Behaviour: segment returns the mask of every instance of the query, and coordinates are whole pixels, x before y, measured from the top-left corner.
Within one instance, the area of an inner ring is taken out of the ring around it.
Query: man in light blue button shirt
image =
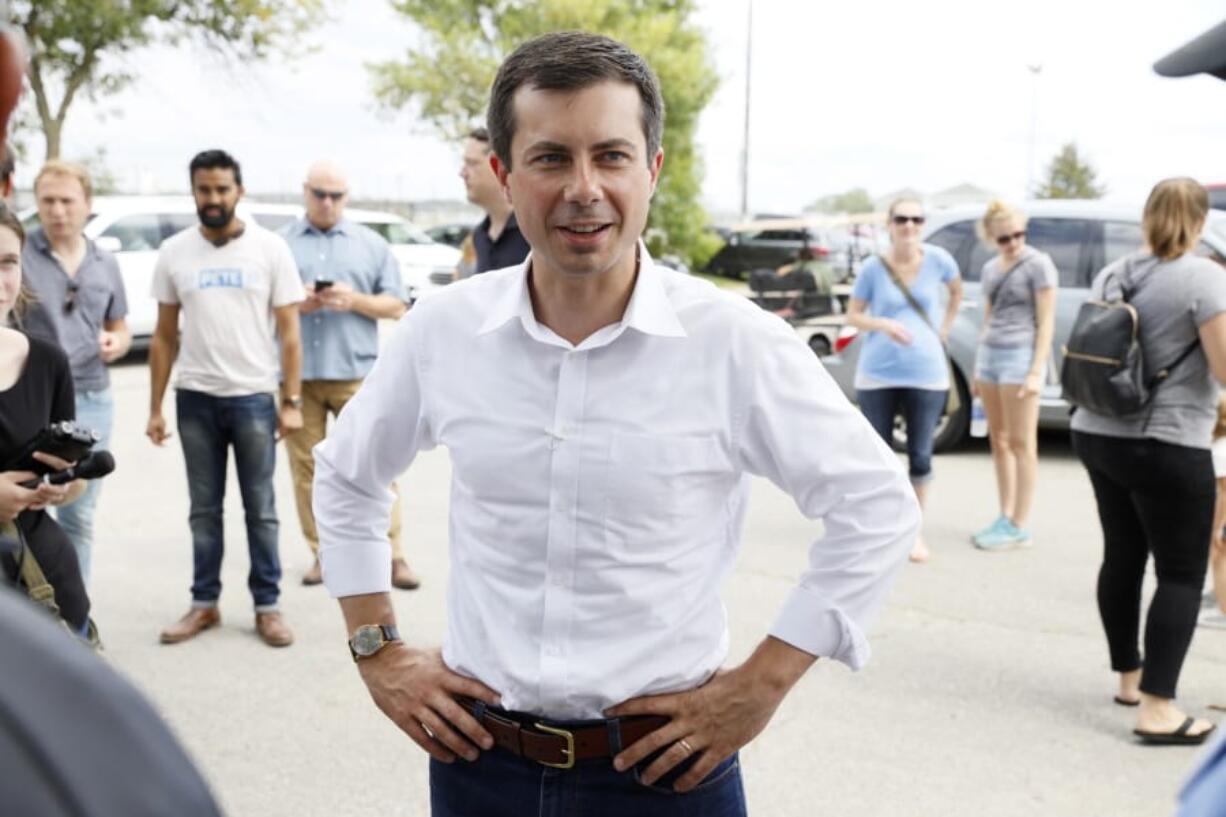
[[[292,251],[308,297],[300,308],[303,357],[301,406],[304,428],[286,438],[295,488],[296,503],[303,534],[317,558],[302,580],[305,585],[320,584],[322,577],[318,555],[319,541],[312,509],[313,447],[325,438],[328,414],[338,415],[372,367],[378,352],[378,319],[399,319],[407,309],[398,265],[385,240],[370,229],[343,218],[349,190],[344,172],[333,163],[319,162],[310,168],[304,187],[306,215],[281,230]],[[402,589],[414,589],[420,584],[404,558],[401,541],[399,493],[391,511],[392,585]]]

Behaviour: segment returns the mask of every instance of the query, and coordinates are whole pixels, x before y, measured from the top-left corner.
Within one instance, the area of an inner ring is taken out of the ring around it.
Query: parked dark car
[[[831,254],[832,242],[827,230],[805,224],[798,219],[764,221],[757,225],[742,225],[729,234],[724,245],[710,260],[705,271],[709,273],[744,280],[751,271],[759,269],[776,269],[795,260],[800,249],[807,243],[819,258],[826,258]]]
[[[474,224],[462,224],[454,223],[438,225],[425,229],[425,232],[432,240],[458,248],[474,227]]]

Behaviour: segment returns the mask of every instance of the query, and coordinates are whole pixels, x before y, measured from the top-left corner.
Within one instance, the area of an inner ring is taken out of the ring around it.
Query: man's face
[[[639,92],[630,84],[606,81],[575,92],[545,91],[523,86],[515,93],[513,108],[516,127],[511,146],[512,170],[498,162],[498,178],[510,197],[521,230],[533,250],[534,270],[543,267],[551,274],[564,276],[597,274],[614,269],[633,270],[636,245],[645,227],[651,199],[664,158],[661,150],[649,159],[641,125]]]
[[[459,175],[465,183],[468,201],[484,208],[501,198],[503,194],[497,177],[490,164],[489,144],[469,137],[466,141]]]
[[[234,217],[236,206],[243,193],[243,188],[237,184],[232,168],[199,168],[192,174],[192,190],[199,218],[203,225],[211,229],[222,229],[229,226]]]
[[[48,237],[53,240],[61,240],[71,238],[81,234],[90,212],[90,202],[80,181],[71,175],[51,173],[39,180],[36,190],[37,207],[40,221]]]
[[[336,225],[342,218],[348,195],[347,179],[338,171],[330,168],[317,168],[312,170],[304,184],[304,197],[306,216],[309,222],[318,229],[326,231]]]

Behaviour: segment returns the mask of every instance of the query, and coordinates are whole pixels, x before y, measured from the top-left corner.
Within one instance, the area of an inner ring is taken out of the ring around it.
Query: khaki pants
[[[315,471],[312,448],[325,438],[328,415],[336,416],[356,393],[362,380],[338,381],[312,380],[302,382],[303,428],[287,436],[286,440],[294,485],[297,509],[303,535],[314,554],[318,554],[319,540],[312,508],[312,485]],[[393,559],[404,559],[401,538],[401,500],[397,485],[393,483],[391,487],[396,496],[392,506],[389,534]]]

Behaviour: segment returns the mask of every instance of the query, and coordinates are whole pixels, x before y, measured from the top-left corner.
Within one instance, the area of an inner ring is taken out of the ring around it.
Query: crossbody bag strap
[[[900,291],[910,306],[924,321],[927,326],[940,338],[940,333],[929,316],[908,288],[903,283],[897,273],[883,255],[877,255],[878,259],[886,270],[891,281]]]
[[[996,309],[995,297],[1001,290],[1010,275],[1029,259],[1026,258],[1020,259],[1004,273],[990,293],[987,294],[987,300],[995,312]]]

